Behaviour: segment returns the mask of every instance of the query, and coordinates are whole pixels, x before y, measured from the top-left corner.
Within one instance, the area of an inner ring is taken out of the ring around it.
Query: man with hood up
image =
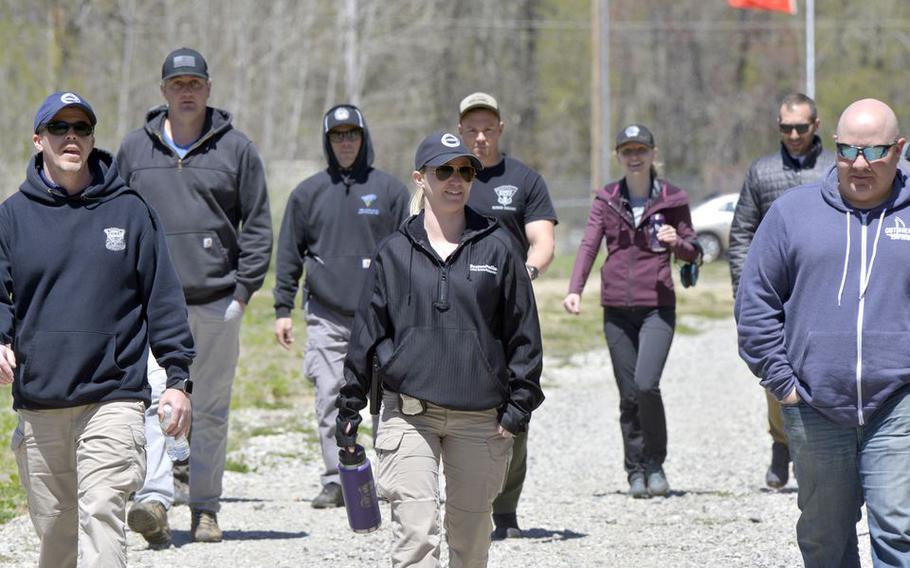
[[[294,189],[287,204],[279,236],[276,264],[276,285],[274,291],[276,317],[275,332],[278,343],[287,350],[293,342],[293,326],[291,315],[301,276],[306,271],[303,299],[307,325],[307,339],[304,357],[304,374],[316,386],[315,406],[325,470],[321,476],[322,490],[312,501],[313,508],[342,507],[343,500],[338,473],[338,447],[335,440],[336,399],[343,384],[343,363],[349,344],[353,318],[367,273],[380,240],[395,231],[408,215],[409,194],[405,186],[393,176],[372,167],[373,151],[369,132],[361,110],[352,105],[342,104],[329,109],[323,120],[323,147],[328,167],[305,180]]]
[[[0,205],[0,384],[12,384],[13,404],[20,418],[11,442],[32,521],[40,540],[39,567],[126,566],[125,510],[129,494],[142,486],[146,465],[143,414],[151,399],[146,363],[150,349],[165,371],[162,399],[174,408],[169,435],[185,434],[189,428],[191,383],[188,370],[195,353],[183,297],[157,214],[121,180],[111,155],[94,147],[95,114],[87,101],[73,92],[56,92],[46,98],[35,116],[33,142],[38,152],[31,160],[19,191]]]
[[[231,391],[239,355],[240,324],[246,304],[263,283],[271,257],[272,229],[263,163],[251,141],[231,124],[231,113],[207,105],[211,90],[207,62],[197,51],[183,47],[168,54],[162,67],[160,91],[168,104],[148,111],[145,126],[126,136],[117,155],[117,166],[124,180],[155,208],[160,216],[189,309],[189,320],[199,353],[191,371],[199,387],[195,396],[189,471],[189,498],[192,539],[197,542],[220,542],[223,536],[217,520],[222,492],[222,479],[225,465]],[[167,512],[174,500],[174,482],[156,414],[162,379],[155,360],[149,360],[152,404],[147,420],[149,471],[144,487],[136,495],[128,520],[131,528],[142,535],[152,547],[166,547],[171,541]]]
[[[797,539],[806,566],[860,567],[856,528],[865,501],[874,566],[908,566],[910,542],[910,285],[910,185],[897,164],[906,141],[899,133],[898,121],[892,109],[877,99],[865,99],[853,103],[841,114],[836,133],[836,165],[819,181],[790,190],[775,201],[758,228],[743,267],[735,307],[741,356],[761,381],[761,385],[781,402],[784,426],[799,483]]]

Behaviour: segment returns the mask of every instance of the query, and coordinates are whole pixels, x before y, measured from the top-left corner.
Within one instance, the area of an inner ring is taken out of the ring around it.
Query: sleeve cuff
[[[281,318],[286,318],[291,316],[292,309],[285,306],[275,308],[276,319]]]
[[[527,431],[527,427],[530,420],[530,415],[523,412],[511,403],[507,403],[499,420],[501,425],[512,434],[518,434]]]
[[[166,383],[166,388],[173,388],[180,383],[188,379],[189,375],[188,367],[177,364],[171,364],[166,367],[167,380]]]
[[[253,293],[253,292],[241,284],[237,284],[234,291],[233,298],[244,303],[244,304],[248,304]]]

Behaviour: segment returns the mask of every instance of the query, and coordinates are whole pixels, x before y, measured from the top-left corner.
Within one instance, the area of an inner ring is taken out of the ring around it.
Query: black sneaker
[[[344,506],[344,501],[341,486],[337,483],[329,483],[324,485],[321,492],[311,502],[311,507],[318,509],[335,508]]]
[[[651,496],[646,486],[644,473],[637,472],[630,475],[629,480],[630,487],[629,492],[630,496],[637,499],[649,498]]]
[[[787,445],[775,441],[772,445],[772,461],[766,473],[766,486],[776,489],[784,488],[789,480],[789,475],[790,453]]]

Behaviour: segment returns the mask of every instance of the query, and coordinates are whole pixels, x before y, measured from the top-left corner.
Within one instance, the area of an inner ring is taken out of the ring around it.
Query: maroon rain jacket
[[[596,193],[587,222],[587,226],[576,257],[570,282],[569,292],[581,294],[602,242],[605,236],[608,255],[601,269],[602,282],[601,301],[602,306],[625,307],[652,307],[675,306],[676,302],[670,262],[671,253],[682,261],[694,261],[699,253],[694,244],[696,235],[692,226],[686,191],[657,179],[651,197],[645,205],[640,224],[635,226],[631,209],[620,182],[610,184]],[[665,222],[675,227],[680,238],[677,244],[663,252],[652,252],[649,247],[648,218],[657,211],[665,215]]]

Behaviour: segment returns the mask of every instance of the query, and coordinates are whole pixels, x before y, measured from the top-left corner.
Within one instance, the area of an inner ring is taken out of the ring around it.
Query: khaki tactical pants
[[[392,563],[395,567],[435,567],[440,565],[439,494],[439,465],[442,460],[446,488],[445,525],[451,568],[477,568],[486,567],[490,543],[492,502],[501,489],[513,441],[498,434],[497,409],[478,411],[456,411],[429,404],[425,413],[418,416],[404,416],[399,410],[398,394],[384,393],[381,422],[376,443],[378,458],[377,474],[379,491],[390,500],[393,532]]]
[[[17,461],[21,483],[27,492],[30,517],[41,541],[39,564],[43,568],[98,567],[126,567],[125,511],[128,496],[142,485],[146,467],[143,401],[131,400],[91,404],[69,408],[32,411],[19,409],[19,423],[10,441]]]

